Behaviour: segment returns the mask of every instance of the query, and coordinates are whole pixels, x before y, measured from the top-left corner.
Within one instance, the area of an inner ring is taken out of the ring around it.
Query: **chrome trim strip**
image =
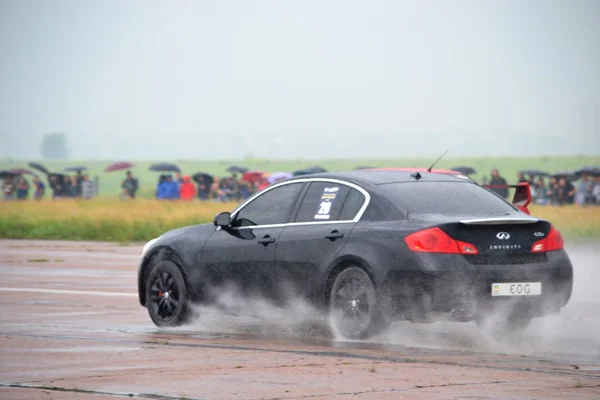
[[[268,187],[252,196],[232,211],[231,216],[233,220],[236,214],[252,201],[267,192],[275,188],[286,185],[295,183],[316,182],[326,182],[340,184],[353,188],[362,193],[365,197],[364,203],[352,220],[332,221],[291,222],[282,224],[260,225],[238,227],[234,229],[256,229],[282,227],[293,226],[302,226],[347,223],[355,223],[359,221],[369,204],[371,199],[369,192],[360,186],[353,183],[337,179],[327,178],[302,178],[282,182]],[[220,231],[220,226],[216,228]]]
[[[539,219],[531,217],[492,217],[488,218],[472,219],[458,221],[463,224],[474,225],[488,225],[511,224],[528,224],[535,223],[539,221]]]

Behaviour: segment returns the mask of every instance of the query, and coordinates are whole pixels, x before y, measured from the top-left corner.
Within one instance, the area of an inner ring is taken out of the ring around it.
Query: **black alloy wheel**
[[[146,303],[151,319],[157,326],[161,327],[178,326],[186,322],[190,314],[190,310],[187,297],[187,291],[185,281],[181,272],[177,266],[171,261],[159,261],[152,269],[149,275],[146,287]]]
[[[330,321],[333,332],[349,339],[363,339],[379,333],[386,325],[383,321],[382,314],[378,308],[377,299],[375,288],[368,274],[362,269],[358,267],[349,267],[341,272],[335,279],[330,296]]]

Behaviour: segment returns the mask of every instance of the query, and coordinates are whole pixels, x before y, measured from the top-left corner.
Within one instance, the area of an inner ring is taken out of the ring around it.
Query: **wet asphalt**
[[[159,330],[151,322],[145,309],[137,303],[136,272],[141,246],[80,242],[0,241],[0,303],[3,310],[0,316],[0,398],[95,398],[131,397],[163,399],[182,398],[196,399],[355,398],[375,399],[450,398],[600,398],[600,290],[600,247],[593,244],[567,247],[575,268],[575,287],[571,301],[559,315],[536,319],[523,336],[499,342],[483,334],[475,324],[443,322],[428,324],[397,323],[386,333],[367,341],[345,341],[330,337],[320,327],[305,323],[308,310],[300,305],[292,310],[277,310],[263,304],[253,315],[232,316],[213,309],[202,309],[201,317],[191,325],[171,330]]]

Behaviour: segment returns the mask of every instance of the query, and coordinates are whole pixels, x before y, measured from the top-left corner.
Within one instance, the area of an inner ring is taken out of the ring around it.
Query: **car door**
[[[312,181],[295,213],[293,220],[284,230],[279,239],[276,256],[278,279],[285,295],[289,297],[313,297],[319,294],[322,283],[323,273],[344,246],[366,199],[362,188],[353,187],[338,181]]]
[[[241,206],[232,215],[232,227],[227,229],[216,229],[206,242],[202,255],[202,261],[205,273],[210,280],[209,286],[218,289],[212,293],[205,293],[211,297],[222,294],[222,286],[232,286],[236,293],[246,296],[251,295],[257,295],[269,297],[273,287],[272,273],[275,263],[275,257],[278,240],[304,186],[304,182],[281,184],[265,191]]]

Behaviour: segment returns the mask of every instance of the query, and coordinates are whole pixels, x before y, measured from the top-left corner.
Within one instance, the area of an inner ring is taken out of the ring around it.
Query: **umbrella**
[[[248,171],[249,169],[245,167],[233,165],[227,168],[226,171],[232,173],[240,173],[242,174]]]
[[[298,170],[293,172],[293,176],[299,176],[308,175],[313,173],[312,171],[304,170]]]
[[[291,178],[294,176],[290,173],[286,172],[276,172],[272,174],[267,178],[268,183],[271,184],[275,183],[275,182]]]
[[[34,172],[28,169],[24,168],[14,168],[9,171],[13,173],[16,175],[23,175],[25,174],[36,175]]]
[[[158,172],[181,172],[181,170],[176,164],[168,163],[158,163],[150,166],[149,170],[151,171]]]
[[[31,162],[27,165],[30,166],[32,168],[37,170],[45,174],[49,174],[50,172],[46,167],[39,163],[35,162]]]
[[[2,171],[0,171],[0,179],[4,179],[10,177],[12,178],[19,175],[12,172],[13,171],[4,170]]]
[[[550,174],[546,172],[540,170],[532,169],[529,169],[525,170],[521,170],[518,172],[525,175],[526,174],[532,176],[542,177],[546,177],[550,176]]]
[[[574,172],[570,171],[561,171],[550,175],[553,177],[558,178],[564,178],[568,180],[575,180],[578,178],[576,174]]]
[[[257,181],[263,177],[264,177],[264,172],[260,171],[248,171],[244,173],[243,174],[241,179],[248,182],[253,182]]]
[[[473,168],[469,166],[458,166],[450,169],[453,171],[455,171],[465,175],[475,174],[476,172],[477,171]]]
[[[575,174],[579,177],[583,174],[585,174],[593,176],[600,176],[600,167],[588,166],[586,166],[576,171],[575,170]]]
[[[319,166],[313,166],[305,169],[305,170],[310,172],[311,173],[322,173],[327,172],[327,170]]]
[[[135,165],[129,162],[121,161],[108,165],[104,170],[104,172],[111,172],[124,170],[129,169],[135,166]]]
[[[71,172],[80,172],[88,169],[87,167],[83,166],[74,166],[72,167],[68,167],[64,169],[64,171]]]
[[[200,172],[198,172],[192,176],[192,179],[199,184],[203,184],[207,186],[210,186],[214,181],[214,177],[211,175],[206,173]]]

